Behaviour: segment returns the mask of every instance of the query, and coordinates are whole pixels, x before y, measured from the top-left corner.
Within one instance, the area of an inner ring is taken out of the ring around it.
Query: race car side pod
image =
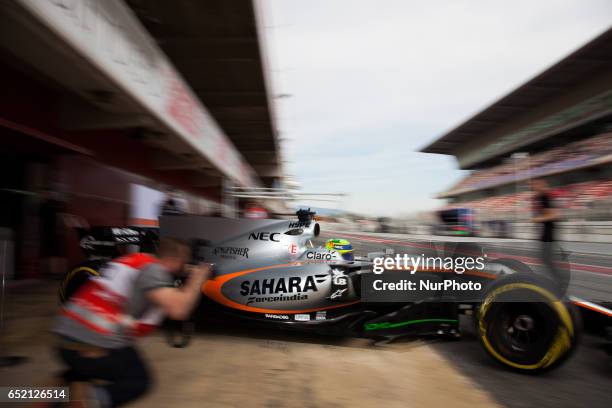
[[[612,318],[612,309],[610,309],[601,305],[581,299],[577,297],[570,296],[570,300],[576,305],[580,307],[600,314],[607,317]]]
[[[597,334],[606,336],[612,341],[612,302],[600,302],[596,303],[572,296],[570,296],[570,301],[579,308],[580,312],[581,312],[583,324],[586,329]]]

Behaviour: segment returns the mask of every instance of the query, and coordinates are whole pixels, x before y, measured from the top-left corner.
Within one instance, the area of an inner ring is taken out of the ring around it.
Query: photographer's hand
[[[187,270],[188,276],[187,286],[192,286],[192,284],[197,287],[201,286],[204,282],[208,280],[212,274],[212,264],[202,263],[198,265],[187,265],[185,269]]]

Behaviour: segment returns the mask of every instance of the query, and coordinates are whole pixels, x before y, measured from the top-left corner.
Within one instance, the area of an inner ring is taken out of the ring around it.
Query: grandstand
[[[561,209],[566,221],[597,222],[601,226],[612,219],[612,28],[424,148],[422,152],[455,155],[461,169],[469,170],[467,176],[437,196],[448,200],[445,209],[468,208],[473,210],[478,221],[483,225],[498,221],[520,223],[531,217],[531,193],[527,180],[538,177],[546,178],[551,187],[556,206]]]

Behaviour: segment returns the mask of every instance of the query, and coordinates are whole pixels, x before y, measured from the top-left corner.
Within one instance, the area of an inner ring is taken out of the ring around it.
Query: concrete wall
[[[561,241],[578,242],[587,242],[612,243],[612,221],[566,221],[557,224],[557,239]],[[539,226],[530,223],[522,222],[512,223],[511,232],[511,238],[530,239],[535,239],[539,236],[540,230]],[[485,230],[482,235],[487,236]]]

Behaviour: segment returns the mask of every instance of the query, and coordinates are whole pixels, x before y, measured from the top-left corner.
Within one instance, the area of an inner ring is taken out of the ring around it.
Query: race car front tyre
[[[549,370],[562,364],[571,354],[576,346],[580,329],[580,322],[578,314],[571,303],[559,299],[549,281],[517,275],[499,279],[489,290],[478,310],[477,319],[477,333],[482,346],[493,359],[509,368],[527,373],[536,373]]]
[[[92,277],[99,275],[99,269],[103,263],[98,261],[89,261],[78,265],[65,274],[60,283],[60,286],[58,290],[58,296],[61,304],[65,302],[87,281]]]

